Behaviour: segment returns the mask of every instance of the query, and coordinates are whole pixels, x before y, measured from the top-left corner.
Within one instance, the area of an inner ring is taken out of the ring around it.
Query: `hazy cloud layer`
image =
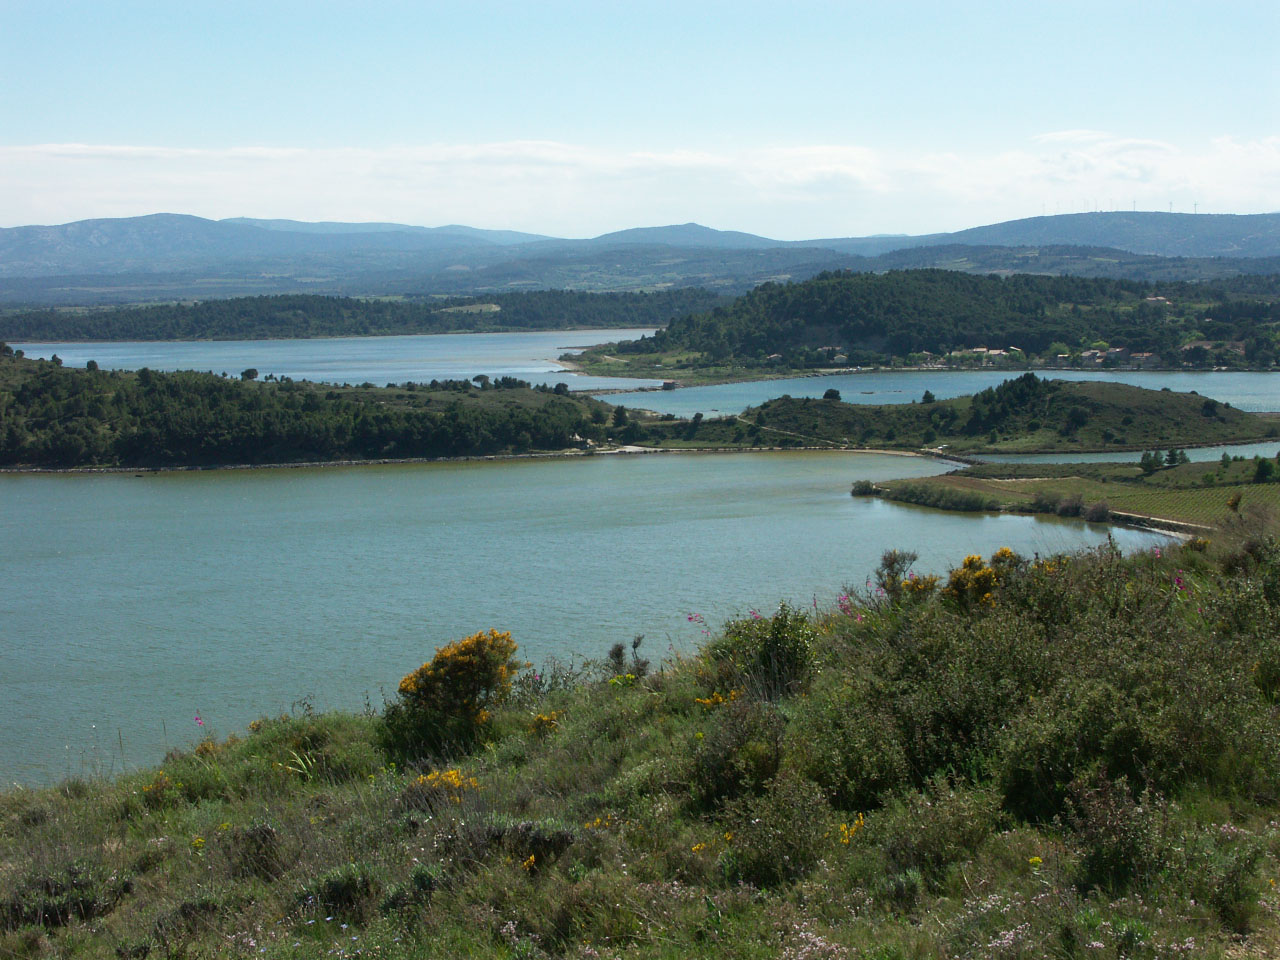
[[[210,149],[74,144],[0,147],[0,222],[7,226],[169,211],[217,218],[240,215],[315,220],[389,220],[430,226],[451,223],[585,237],[631,226],[693,221],[786,239],[892,232],[922,233],[951,230],[1020,217],[1098,209],[1143,209],[1238,213],[1280,210],[1280,136],[1253,140],[1220,137],[1191,147],[1082,129],[1047,133],[1014,149],[979,154],[945,151],[907,154],[843,145],[792,146],[731,152],[610,150],[557,142],[527,141],[369,150],[250,147]]]

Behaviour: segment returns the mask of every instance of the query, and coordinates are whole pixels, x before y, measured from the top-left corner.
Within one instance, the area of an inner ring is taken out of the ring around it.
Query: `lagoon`
[[[566,370],[555,361],[565,352],[619,339],[630,339],[654,333],[651,328],[633,329],[269,340],[12,343],[31,357],[48,359],[56,353],[66,365],[82,367],[91,359],[105,369],[201,370],[238,376],[243,369],[254,368],[262,375],[336,383],[372,383],[376,385],[438,379],[469,379],[482,373],[491,377],[510,376],[537,384],[570,383],[573,389],[593,390],[661,384],[657,381],[584,376]]]
[[[693,649],[704,638],[686,617],[699,612],[712,626],[754,607],[768,612],[782,599],[829,608],[846,585],[863,586],[884,549],[919,550],[921,572],[941,572],[970,552],[988,554],[1001,545],[1041,554],[1099,544],[1109,535],[1102,526],[1018,516],[949,514],[848,495],[852,480],[931,475],[951,465],[919,458],[833,452],[764,454],[664,454],[378,466],[93,475],[0,475],[0,656],[5,664],[0,701],[0,779],[32,784],[158,762],[168,747],[190,744],[205,732],[223,736],[304,700],[318,709],[380,707],[383,694],[443,643],[485,628],[511,629],[526,660],[604,655],[610,644],[645,635],[643,653],[656,659]],[[1117,528],[1109,533],[1127,550],[1164,542],[1158,534]]]

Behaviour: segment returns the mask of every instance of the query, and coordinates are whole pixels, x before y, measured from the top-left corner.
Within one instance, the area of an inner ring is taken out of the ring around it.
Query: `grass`
[[[1251,527],[1245,512],[1216,540],[1123,558],[1110,550],[1060,558],[968,557],[943,583],[908,577],[910,554],[887,555],[869,593],[844,595],[830,610],[788,608],[725,625],[697,656],[651,668],[619,648],[599,663],[525,671],[493,708],[479,742],[405,760],[385,753],[377,713],[263,717],[245,737],[210,740],[135,775],[0,793],[0,956],[334,957],[339,956],[879,958],[945,956],[1158,958],[1263,952],[1278,943],[1280,899],[1269,881],[1280,873],[1280,743],[1273,712],[1280,695],[1280,545]]]

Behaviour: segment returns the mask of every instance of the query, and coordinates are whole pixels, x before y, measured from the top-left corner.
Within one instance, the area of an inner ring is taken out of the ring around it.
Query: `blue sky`
[[[630,226],[690,221],[786,238],[936,231],[1046,213],[1129,208],[1244,213],[1280,210],[1280,3],[712,3],[272,3],[0,2],[0,226],[169,211],[203,215],[450,223],[585,236]]]

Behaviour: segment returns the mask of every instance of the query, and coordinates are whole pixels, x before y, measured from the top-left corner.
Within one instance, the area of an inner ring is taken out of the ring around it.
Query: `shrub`
[[[1080,494],[1073,494],[1061,499],[1058,503],[1055,511],[1058,516],[1067,517],[1076,517],[1080,516],[1084,508],[1083,499]]]
[[[867,830],[869,840],[883,848],[890,875],[902,875],[917,870],[923,879],[936,889],[950,865],[972,856],[982,842],[995,831],[998,824],[999,796],[991,790],[954,788],[940,778],[931,782],[925,792],[915,792],[873,817]]]
[[[1095,522],[1105,522],[1109,520],[1111,513],[1108,502],[1104,500],[1093,503],[1084,511],[1083,516],[1086,521]]]
[[[959,489],[934,483],[901,483],[884,490],[883,495],[886,499],[942,509],[971,512],[983,512],[999,510],[999,501],[993,497],[986,496],[976,491]]]
[[[721,861],[728,878],[767,887],[793,880],[805,874],[820,858],[825,846],[839,842],[831,837],[831,811],[821,791],[816,784],[791,775],[783,775],[770,782],[764,793],[734,801],[726,807],[727,834],[729,846]]]
[[[783,602],[772,617],[748,618],[730,622],[725,626],[723,636],[709,644],[708,653],[713,660],[728,661],[742,679],[743,686],[758,696],[772,700],[798,691],[807,680],[811,668],[812,647],[816,634],[805,613]]]
[[[412,756],[469,746],[482,736],[490,720],[490,709],[508,696],[518,665],[512,660],[516,646],[509,633],[491,630],[474,634],[438,650],[432,660],[404,677],[398,686],[398,700],[388,705],[383,714],[383,733],[385,744],[392,752]]]
[[[1098,774],[1089,784],[1074,783],[1068,820],[1082,849],[1077,884],[1086,890],[1097,886],[1114,895],[1123,893],[1132,885],[1145,885],[1153,881],[1165,866],[1169,809],[1162,799],[1146,793],[1139,799],[1134,798],[1124,776],[1114,781]]]
[[[852,487],[851,496],[871,496],[875,494],[876,490],[875,484],[871,481],[866,479],[855,481]]]
[[[10,895],[0,901],[0,927],[11,929],[30,924],[51,928],[62,926],[77,920],[89,920],[111,912],[121,897],[132,890],[132,878],[114,871],[97,859],[84,858],[73,861],[51,871],[29,871],[14,887]]]
[[[883,796],[905,785],[910,777],[910,768],[900,733],[892,715],[863,684],[855,685],[833,671],[798,705],[797,713],[788,729],[787,745],[788,763],[822,787],[829,800],[839,809],[864,810],[880,805]]]
[[[782,754],[783,720],[769,704],[734,699],[715,711],[694,752],[692,775],[692,791],[695,799],[704,805],[713,805],[725,799],[760,790],[779,770]]]
[[[994,592],[999,582],[1000,576],[995,567],[984,564],[980,555],[972,554],[965,557],[960,567],[954,568],[950,571],[947,585],[943,591],[943,596],[953,601],[964,610],[974,606],[994,606]]]
[[[374,893],[375,885],[371,868],[365,863],[350,863],[329,871],[307,885],[302,894],[303,903],[317,906],[325,910],[357,918],[363,917]]]
[[[1105,680],[1090,679],[1064,680],[1056,689],[1036,698],[1032,708],[1013,721],[1005,731],[999,755],[998,779],[1006,809],[1029,821],[1046,821],[1063,811],[1072,784],[1082,775],[1104,763],[1113,774],[1137,776],[1151,754],[1142,730],[1143,717],[1131,700]]]

